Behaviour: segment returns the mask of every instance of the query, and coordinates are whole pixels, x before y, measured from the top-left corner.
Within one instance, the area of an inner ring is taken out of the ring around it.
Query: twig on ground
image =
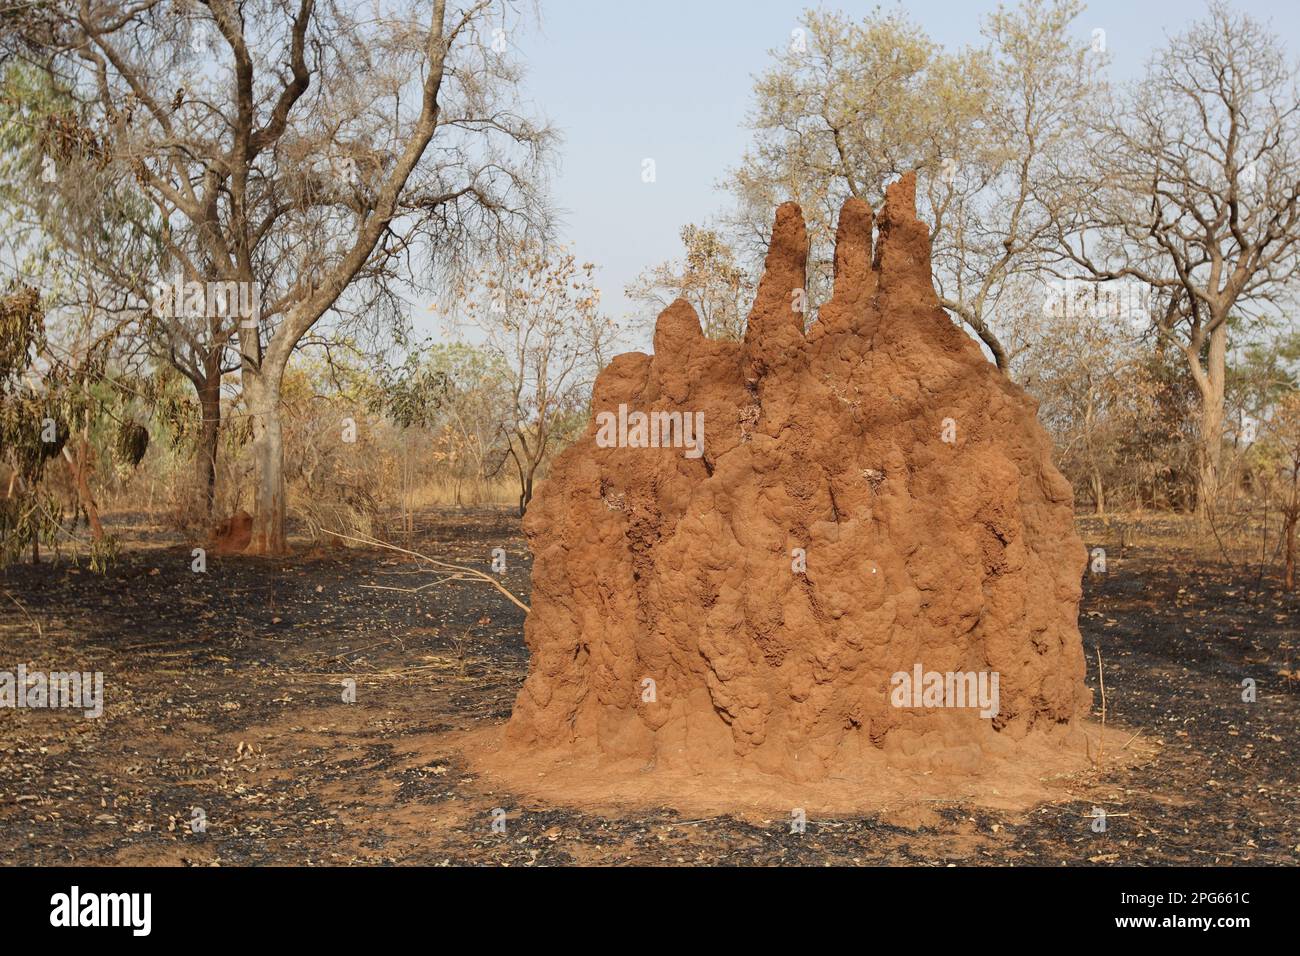
[[[42,641],[44,637],[42,628],[40,624],[22,603],[7,590],[3,593],[14,603],[27,618],[34,628],[38,639]]]
[[[1098,672],[1101,700],[1101,733],[1099,739],[1099,745],[1097,763],[1099,766],[1104,758],[1104,743],[1106,719],[1106,695],[1102,659],[1099,646],[1095,647],[1098,665]]]

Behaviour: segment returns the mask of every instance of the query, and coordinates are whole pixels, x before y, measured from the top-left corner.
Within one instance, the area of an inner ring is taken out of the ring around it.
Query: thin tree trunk
[[[1284,521],[1284,548],[1285,552],[1284,583],[1285,590],[1290,591],[1295,589],[1296,569],[1296,526],[1300,519],[1300,467],[1294,467],[1292,474],[1292,484],[1289,504],[1283,509]]]
[[[1097,463],[1097,454],[1093,443],[1095,408],[1090,373],[1087,378],[1088,392],[1088,397],[1085,409],[1084,422],[1086,445],[1089,467],[1089,477],[1094,503],[1094,513],[1099,516],[1105,516],[1105,506],[1103,486],[1101,471]]]
[[[953,313],[971,329],[990,351],[997,367],[1004,374],[1008,373],[1010,360],[1005,348],[997,336],[972,306],[953,299],[941,298],[940,303],[943,308]]]
[[[1106,510],[1103,479],[1099,470],[1094,467],[1091,472],[1091,482],[1096,516],[1105,516]]]
[[[1298,515],[1293,510],[1286,514],[1285,525],[1285,553],[1284,586],[1287,591],[1294,590],[1296,575],[1296,528]]]
[[[75,460],[65,444],[63,452],[77,490],[80,503],[89,523],[93,540],[98,541],[103,539],[104,533],[97,505],[92,493],[87,476],[89,448],[87,440],[83,434]]]
[[[533,496],[535,473],[540,464],[540,461],[532,461],[528,469],[521,491],[520,516],[524,515],[528,506],[531,502]]]
[[[528,486],[528,479],[519,455],[515,450],[513,439],[510,439],[509,453],[516,466],[519,487],[518,512],[521,517],[525,514],[528,500],[530,496]]]
[[[221,421],[221,409],[220,400],[221,378],[219,366],[205,369],[206,376],[203,385],[197,389],[202,418],[199,448],[196,455],[196,478],[204,503],[204,515],[211,516],[215,498],[215,483]]]

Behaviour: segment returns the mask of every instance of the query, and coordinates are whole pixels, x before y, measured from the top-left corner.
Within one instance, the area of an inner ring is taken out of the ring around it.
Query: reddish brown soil
[[[215,530],[212,537],[211,546],[215,553],[221,555],[232,555],[244,552],[251,542],[253,521],[252,516],[246,511],[240,510],[220,524]]]
[[[532,662],[506,735],[511,750],[487,765],[518,787],[532,779],[549,796],[608,785],[608,794],[679,802],[700,787],[733,805],[789,805],[790,787],[829,810],[880,805],[892,792],[958,797],[1003,790],[1025,797],[1043,777],[1083,767],[1088,743],[1076,719],[1089,705],[1077,616],[1086,553],[1073,525],[1071,488],[1055,467],[1033,400],[995,368],[939,306],[930,275],[928,230],[915,216],[914,180],[910,175],[889,187],[873,250],[874,213],[858,199],[845,204],[838,228],[834,293],[806,334],[799,303],[809,245],[801,212],[793,203],[778,208],[762,280],[743,344],[706,340],[691,306],[679,299],[657,321],[653,354],[619,355],[595,383],[593,420],[585,436],[561,455],[530,508],[524,525],[535,560],[526,635]],[[895,706],[890,677],[919,665],[926,671],[998,673],[1001,710],[991,720],[968,708]],[[609,447],[601,442],[598,417],[633,412],[703,413],[703,456],[690,458],[681,447]]]

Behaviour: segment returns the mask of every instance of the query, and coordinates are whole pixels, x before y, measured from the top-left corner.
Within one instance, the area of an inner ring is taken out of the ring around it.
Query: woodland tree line
[[[0,562],[73,546],[101,567],[116,545],[100,511],[154,509],[197,536],[242,507],[253,515],[252,552],[283,553],[290,517],[307,533],[349,528],[385,535],[429,501],[468,505],[507,496],[523,512],[551,457],[587,424],[591,380],[617,349],[644,342],[656,312],[680,295],[692,302],[710,336],[740,337],[776,205],[791,197],[803,206],[813,242],[807,293],[810,323],[830,286],[835,215],[848,195],[878,204],[890,179],[917,169],[942,304],[1005,372],[1034,394],[1082,509],[1185,511],[1215,534],[1233,525],[1258,528],[1293,586],[1296,523],[1300,516],[1300,337],[1293,317],[1300,256],[1300,97],[1294,56],[1266,24],[1215,2],[1176,34],[1155,38],[1143,75],[1124,85],[1107,81],[1107,38],[1074,0],[1028,0],[986,16],[980,42],[945,50],[905,13],[808,11],[754,80],[750,148],[722,178],[729,208],[714,221],[683,226],[683,256],[649,269],[625,291],[642,308],[629,329],[606,316],[592,270],[559,244],[547,176],[561,149],[558,134],[531,106],[510,33],[527,27],[532,6],[498,2],[354,5],[313,0],[50,2],[0,6],[0,190],[4,214],[0,338]],[[443,335],[419,339],[410,312],[432,301]]]

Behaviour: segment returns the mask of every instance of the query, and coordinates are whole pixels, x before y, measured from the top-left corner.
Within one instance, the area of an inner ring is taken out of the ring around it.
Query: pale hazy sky
[[[620,320],[631,307],[621,290],[644,269],[681,254],[679,232],[684,223],[705,221],[723,211],[729,198],[719,187],[729,169],[737,164],[750,138],[744,126],[754,77],[769,64],[768,50],[786,44],[810,4],[773,0],[541,0],[541,23],[510,37],[528,71],[524,93],[563,133],[560,167],[554,182],[555,202],[564,212],[563,240],[572,246],[580,261],[595,261],[607,312]],[[1174,0],[1109,0],[1090,3],[1076,24],[1082,43],[1097,27],[1105,30],[1112,82],[1137,77],[1151,51],[1206,11],[1203,3]],[[988,0],[933,0],[900,5],[937,41],[950,49],[979,41],[980,20],[997,6]],[[1235,0],[1233,7],[1271,22],[1275,32],[1289,42],[1300,34],[1300,3]],[[820,5],[861,17],[878,4],[847,1]],[[647,156],[656,161],[657,182],[642,183],[640,165]]]

